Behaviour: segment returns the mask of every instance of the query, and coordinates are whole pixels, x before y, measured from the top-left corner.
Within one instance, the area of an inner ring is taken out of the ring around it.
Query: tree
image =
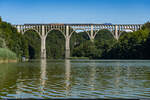
[[[54,30],[49,33],[48,34],[46,41],[46,46],[47,58],[52,59],[58,59],[66,57],[65,56],[65,39],[63,35],[60,31]]]
[[[2,21],[0,24],[0,38],[2,38],[5,42],[6,47],[8,48],[17,54],[17,57],[21,57],[23,55],[23,51],[20,50],[23,48],[21,48],[23,41],[20,40],[23,38],[23,35],[18,33],[16,28],[13,27],[10,23],[4,22]]]
[[[25,32],[24,34],[24,38],[23,42],[24,40],[23,47],[24,47],[23,52],[24,52],[23,55],[30,58],[31,59],[39,59],[40,57],[40,52],[41,48],[40,50],[41,46],[41,41],[39,36],[38,33],[33,30],[29,30]]]
[[[0,15],[0,24],[2,21],[2,19]]]

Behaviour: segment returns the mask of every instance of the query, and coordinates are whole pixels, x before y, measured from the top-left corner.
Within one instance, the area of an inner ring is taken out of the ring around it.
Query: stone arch
[[[74,32],[80,33],[78,32],[76,31],[81,31],[85,32],[88,36],[90,39],[90,36],[88,32],[88,31],[85,30],[85,29],[79,28],[75,28],[77,29],[73,29],[73,30],[70,34],[70,38]]]
[[[96,37],[100,31],[106,30],[106,31],[110,32],[113,38],[115,38],[115,36],[114,31],[113,33],[110,29],[104,28],[102,29],[101,29],[95,32],[95,36],[93,37]]]
[[[29,28],[30,29],[26,29],[23,31],[22,32],[23,36],[27,31],[34,31],[39,35],[37,36],[41,37],[41,35],[39,31],[38,30]]]
[[[131,31],[120,31],[119,36],[120,37],[124,34],[132,32],[134,32],[133,28]]]
[[[46,38],[48,34],[52,31],[58,31],[62,33],[65,38],[65,33],[63,32],[64,31],[58,28],[54,28],[49,30],[46,32]]]

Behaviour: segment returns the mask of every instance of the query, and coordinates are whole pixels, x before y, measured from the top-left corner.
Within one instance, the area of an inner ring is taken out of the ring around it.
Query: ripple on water
[[[57,64],[51,62],[47,62],[48,64],[47,68],[43,69],[41,69],[41,67],[39,63],[37,65],[34,61],[34,64],[29,64],[26,66],[20,68],[14,66],[13,70],[9,70],[13,73],[13,71],[19,76],[17,78],[16,75],[12,76],[12,74],[8,72],[6,72],[8,77],[3,76],[1,80],[3,87],[5,87],[0,90],[0,96],[3,98],[7,97],[12,98],[133,98],[137,97],[142,98],[150,98],[150,77],[149,79],[150,73],[150,61],[145,62],[141,61],[105,61],[91,61],[87,60],[89,61],[74,61],[69,63],[71,63],[69,69],[66,70],[65,66],[66,64],[61,61],[60,63],[58,60]],[[30,73],[31,68],[32,69],[32,73]],[[17,68],[19,68],[19,71],[17,71]],[[1,74],[0,72],[0,76],[2,76]],[[9,67],[12,68],[12,66]]]

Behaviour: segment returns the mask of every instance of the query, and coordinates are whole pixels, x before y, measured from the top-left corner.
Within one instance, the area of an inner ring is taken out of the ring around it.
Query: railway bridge
[[[23,25],[14,25],[14,27],[16,27],[18,32],[20,32],[22,34],[29,30],[33,30],[37,32],[40,37],[41,41],[41,58],[44,59],[46,58],[46,38],[49,32],[53,30],[58,30],[64,35],[65,39],[65,58],[69,58],[70,56],[70,39],[73,33],[76,31],[76,32],[80,30],[81,31],[85,31],[89,37],[91,41],[94,41],[94,39],[96,35],[99,31],[103,29],[107,29],[111,32],[113,37],[117,40],[118,40],[120,36],[122,31],[136,31],[142,28],[142,24],[111,24],[25,24]]]

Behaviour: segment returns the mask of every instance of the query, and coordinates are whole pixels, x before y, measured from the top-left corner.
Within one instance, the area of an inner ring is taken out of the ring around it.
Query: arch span
[[[125,34],[134,32],[134,30],[130,30],[132,31],[120,31],[119,37],[120,37]]]
[[[46,32],[46,38],[48,34],[52,31],[58,31],[62,33],[65,38],[65,32],[62,32],[64,31],[58,28],[54,28],[49,30]]]
[[[76,32],[76,33],[85,32],[88,36],[90,39],[90,35],[89,32],[84,29],[80,28],[75,28],[77,29],[73,29],[73,30],[70,34],[70,38],[72,35],[72,34]],[[77,32],[78,31],[80,32]]]
[[[106,31],[110,32],[113,38],[115,38],[115,36],[113,32],[112,31],[112,30],[104,28],[105,29],[101,29],[95,32],[94,39],[98,34],[98,33],[102,31]]]
[[[27,31],[33,31],[37,33],[40,38],[41,36],[41,35],[39,31],[35,29],[27,29],[22,32],[23,36]]]

